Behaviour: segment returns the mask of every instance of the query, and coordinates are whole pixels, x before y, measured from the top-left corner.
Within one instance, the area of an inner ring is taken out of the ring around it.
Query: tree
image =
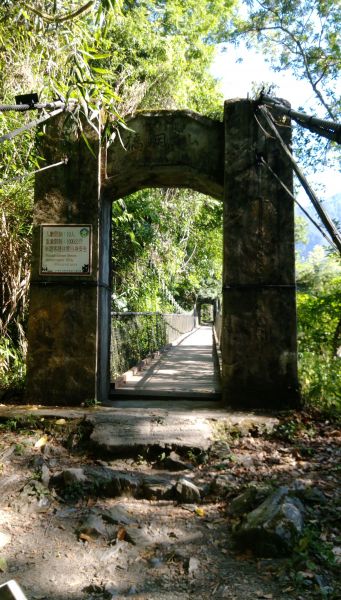
[[[115,203],[113,207],[113,249],[114,305],[116,309],[125,308],[132,310],[172,310],[164,291],[168,290],[183,308],[192,309],[198,294],[215,297],[219,295],[221,283],[222,251],[222,203],[189,190],[143,190]]]
[[[339,40],[340,24],[340,13],[338,4],[331,0],[246,0],[247,15],[236,13],[233,22],[234,30],[231,36],[227,33],[227,38],[238,44],[241,40],[245,40],[247,47],[258,48],[275,71],[284,73],[289,70],[298,80],[304,80],[311,87],[312,95],[309,105],[294,107],[305,112],[318,115],[322,118],[336,121],[340,113],[340,99],[337,88],[341,61]],[[294,127],[294,146],[295,154],[304,165],[313,171],[317,171],[322,165],[337,168],[339,153],[336,143],[328,142],[300,127]]]
[[[248,45],[259,45],[276,71],[286,71],[289,67],[297,79],[305,79],[310,85],[318,104],[323,107],[326,117],[335,120],[340,110],[340,99],[337,94],[337,85],[341,63],[339,40],[340,12],[338,5],[334,0],[245,0],[249,11],[247,19],[237,19],[234,37],[246,39]]]

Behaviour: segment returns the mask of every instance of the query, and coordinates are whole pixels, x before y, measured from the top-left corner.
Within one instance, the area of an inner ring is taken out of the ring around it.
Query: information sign
[[[41,225],[41,247],[40,274],[53,275],[91,275],[91,251],[92,225],[48,225]]]

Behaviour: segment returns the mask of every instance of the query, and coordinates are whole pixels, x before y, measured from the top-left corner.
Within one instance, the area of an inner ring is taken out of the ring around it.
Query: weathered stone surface
[[[209,449],[210,456],[213,458],[217,458],[221,460],[225,460],[229,457],[231,453],[229,444],[226,441],[222,440],[218,440],[213,442]]]
[[[293,203],[273,176],[257,162],[257,154],[264,158],[288,188],[292,189],[292,167],[273,138],[266,137],[254,118],[255,104],[249,100],[225,102],[225,165],[223,304],[222,349],[222,382],[223,398],[228,405],[242,407],[285,407],[297,404],[298,392],[296,345],[295,275],[294,266],[294,220]],[[287,122],[280,132],[286,141],[290,143],[290,128]]]
[[[272,489],[270,486],[252,486],[236,497],[231,501],[228,507],[229,513],[234,516],[240,516],[246,513],[251,511],[265,500],[266,497],[271,493]]]
[[[70,469],[65,469],[60,475],[65,485],[71,485],[79,483],[84,483],[88,480],[87,476],[86,476],[83,468],[68,468]]]
[[[11,537],[10,535],[0,531],[0,550],[6,546],[6,545],[10,543],[11,539]]]
[[[177,471],[184,470],[193,469],[193,465],[189,463],[184,462],[181,458],[175,451],[171,451],[169,455],[164,459],[163,464],[164,467],[172,471]]]
[[[206,450],[210,446],[212,433],[211,425],[207,419],[195,414],[178,414],[160,410],[150,414],[140,410],[131,410],[130,412],[126,411],[119,414],[115,412],[109,415],[88,415],[87,422],[94,425],[90,438],[95,452],[102,455],[136,455],[146,448],[146,442],[149,447],[156,447],[161,449],[171,446],[176,446],[180,444],[190,449],[196,448]]]
[[[303,525],[303,518],[304,508],[300,500],[289,495],[289,490],[285,487],[281,487],[254,510],[248,514],[243,522],[237,529],[234,534],[237,545],[243,549],[251,549],[256,555],[267,557],[284,556],[289,554],[302,531]]]
[[[175,491],[176,497],[180,502],[187,503],[200,502],[201,496],[199,488],[194,484],[190,481],[184,478],[178,480],[175,486]]]
[[[221,199],[223,194],[223,124],[190,111],[167,111],[163,110],[139,114],[127,120],[130,131],[122,129],[121,134],[124,146],[119,140],[108,148],[107,169],[108,178],[104,185],[113,200],[147,187],[184,187],[191,188],[214,197]]]
[[[292,488],[292,494],[297,497],[305,503],[309,505],[319,504],[323,505],[327,503],[327,499],[324,493],[316,487],[308,483],[301,479],[297,479],[295,483]]]
[[[193,578],[199,570],[200,568],[200,562],[197,558],[193,557],[190,557],[188,565],[188,573],[189,577]]]
[[[171,479],[153,476],[146,476],[143,478],[142,491],[141,493],[143,497],[151,500],[160,499],[168,499],[174,497],[174,484],[175,482]]]
[[[46,488],[48,488],[51,475],[50,471],[46,464],[42,464],[41,471],[41,481]]]
[[[94,153],[90,152],[79,131],[73,131],[68,118],[64,114],[49,122],[44,136],[40,137],[40,153],[49,165],[60,160],[61,155],[69,157],[67,165],[38,174],[36,178],[33,218],[33,234],[29,321],[28,328],[28,348],[26,399],[29,403],[68,405],[78,405],[86,401],[107,398],[109,380],[108,366],[109,326],[103,331],[97,317],[99,305],[104,318],[111,293],[102,283],[109,283],[109,270],[104,268],[104,262],[109,262],[109,256],[102,247],[111,227],[105,228],[106,207],[100,205],[100,174],[102,166],[100,140],[92,128],[84,124],[87,139]],[[47,274],[40,271],[40,256],[41,232],[39,226],[43,224],[83,224],[92,225],[92,269],[89,275]],[[101,213],[102,235],[98,236],[99,215]],[[102,360],[103,353],[107,356]]]
[[[80,525],[77,530],[78,534],[84,534],[92,538],[105,537],[107,536],[107,530],[104,522],[102,518],[98,514],[91,513]]]
[[[130,525],[136,523],[136,521],[132,515],[126,510],[124,506],[120,504],[117,504],[105,510],[100,510],[100,514],[104,520],[111,524],[117,524]]]
[[[221,497],[223,497],[239,489],[240,484],[235,476],[227,474],[227,475],[223,474],[215,477],[211,483],[210,492]]]
[[[126,540],[134,545],[144,547],[149,546],[155,543],[155,539],[154,538],[146,527],[129,526],[124,528],[126,533],[125,538]]]
[[[127,496],[138,497],[141,486],[141,481],[140,477],[133,474],[121,472],[110,468],[100,467],[99,468],[87,467],[85,470],[86,475],[92,486],[96,489],[96,493],[100,496],[114,497],[123,495]]]

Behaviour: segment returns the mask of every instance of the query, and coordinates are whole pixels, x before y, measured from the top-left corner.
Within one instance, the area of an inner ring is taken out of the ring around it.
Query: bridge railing
[[[216,312],[214,321],[213,325],[215,332],[216,338],[219,344],[220,344],[222,327],[222,315],[220,311],[220,310]]]
[[[135,366],[142,360],[158,351],[174,341],[182,335],[191,331],[197,326],[197,317],[194,311],[189,313],[173,314],[162,314],[158,312],[134,312],[112,313],[111,348],[111,382],[116,379],[126,371]]]

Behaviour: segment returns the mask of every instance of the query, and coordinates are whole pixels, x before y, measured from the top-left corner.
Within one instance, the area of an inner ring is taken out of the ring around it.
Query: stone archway
[[[121,130],[121,138],[105,152],[93,130],[89,130],[88,139],[92,147],[91,155],[78,131],[73,134],[65,130],[64,116],[49,125],[41,150],[49,165],[67,154],[69,161],[64,169],[47,171],[37,176],[35,197],[29,333],[27,400],[44,403],[76,405],[87,400],[107,400],[109,363],[111,201],[146,187],[189,187],[224,201],[224,267],[223,282],[222,377],[223,399],[229,405],[255,407],[288,406],[297,403],[296,338],[293,205],[281,187],[260,164],[259,157],[263,156],[288,187],[292,187],[292,171],[273,140],[267,137],[254,118],[255,103],[248,100],[226,101],[223,123],[186,111],[166,111],[138,114],[128,120],[129,129]],[[46,235],[79,235],[80,227],[88,231],[90,243],[78,246],[91,252],[85,271],[65,272],[65,266],[57,273],[44,264],[48,253]],[[283,133],[287,140],[291,130],[287,123]]]
[[[218,298],[214,298],[198,297],[196,303],[196,310],[198,317],[199,324],[203,323],[202,322],[202,309],[205,305],[209,305],[211,307],[212,313],[212,322],[214,322],[218,311],[219,309],[219,300]]]

